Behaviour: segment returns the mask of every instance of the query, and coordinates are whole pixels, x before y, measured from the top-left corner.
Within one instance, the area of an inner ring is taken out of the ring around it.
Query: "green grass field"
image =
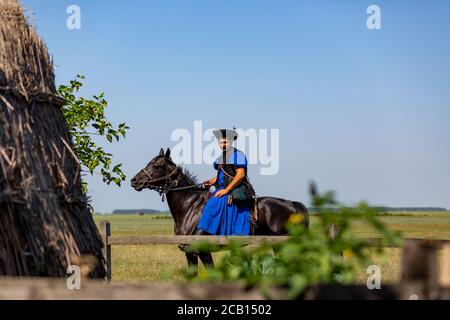
[[[180,251],[176,245],[143,245],[139,246],[112,246],[112,276],[114,282],[146,282],[179,281],[183,280],[181,272],[187,265],[184,253]],[[383,222],[387,224],[390,229],[401,231],[404,237],[438,239],[450,239],[450,212],[404,212],[385,215],[380,217]],[[94,215],[96,223],[102,220],[107,220],[111,222],[112,236],[137,236],[160,235],[173,235],[173,221],[170,215],[146,215],[142,216],[136,215]],[[370,264],[376,264],[381,267],[382,275],[382,281],[385,283],[398,281],[400,274],[401,249],[386,249],[384,257],[375,258]],[[363,237],[371,237],[375,236],[365,224],[355,223],[353,227],[355,233]],[[358,281],[365,282],[366,276],[364,268],[358,276]],[[220,259],[224,252],[212,253],[215,260]],[[311,222],[313,226],[317,218],[312,216]]]

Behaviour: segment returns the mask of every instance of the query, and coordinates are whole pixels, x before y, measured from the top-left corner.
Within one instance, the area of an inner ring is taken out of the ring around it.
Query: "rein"
[[[165,180],[170,179],[172,175],[174,175],[179,168],[177,165],[174,170],[169,174],[163,177],[158,178],[154,179],[152,179],[152,178],[148,172],[147,172],[145,168],[141,170],[147,175],[147,177],[151,180],[147,182],[149,183],[152,183],[161,181]]]
[[[158,185],[151,185],[147,188],[157,191],[162,198],[162,200],[164,203],[165,197],[169,192],[186,190],[193,189],[197,189],[201,191],[209,190],[208,188],[204,187],[203,183],[199,184],[192,185],[184,187],[177,187],[180,181],[180,176],[176,177],[176,180],[171,178],[181,169],[174,164],[176,167],[172,172],[165,176],[159,178],[153,179],[148,172],[144,169],[142,170],[145,174],[150,180],[145,183],[149,184],[163,181],[165,183]]]

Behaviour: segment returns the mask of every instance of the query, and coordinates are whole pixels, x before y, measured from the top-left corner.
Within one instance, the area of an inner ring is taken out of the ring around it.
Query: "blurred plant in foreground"
[[[190,281],[206,281],[215,282],[234,281],[243,283],[247,287],[259,287],[265,296],[271,298],[271,288],[276,287],[285,289],[285,299],[293,299],[298,297],[310,286],[317,284],[348,284],[354,282],[356,275],[374,254],[379,256],[383,251],[382,246],[390,244],[400,244],[401,238],[398,233],[388,230],[377,216],[377,211],[362,201],[352,209],[337,203],[333,192],[327,192],[322,195],[318,194],[315,185],[310,185],[311,205],[317,209],[317,221],[311,229],[305,228],[301,223],[305,216],[298,213],[291,215],[287,226],[290,236],[288,240],[276,243],[263,243],[259,245],[245,248],[239,241],[235,240],[224,246],[220,246],[204,242],[192,245],[189,250],[193,252],[200,251],[213,251],[228,250],[224,257],[213,267],[207,268],[197,276],[193,269],[187,269],[183,276]],[[368,224],[380,237],[373,239],[360,238],[352,231],[351,226],[353,221],[361,221]],[[330,230],[334,230],[334,235],[330,237]]]

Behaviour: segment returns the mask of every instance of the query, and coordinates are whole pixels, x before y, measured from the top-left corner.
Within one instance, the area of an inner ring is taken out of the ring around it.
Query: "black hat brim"
[[[232,141],[233,141],[237,140],[238,136],[238,134],[235,130],[227,129],[220,129],[218,130],[214,130],[213,133],[217,140],[222,139],[228,139]]]

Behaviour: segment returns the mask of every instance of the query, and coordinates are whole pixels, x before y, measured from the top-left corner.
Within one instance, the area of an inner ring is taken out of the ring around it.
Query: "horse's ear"
[[[164,156],[164,150],[162,147],[160,150],[159,156]]]
[[[170,158],[170,148],[167,148],[167,150],[165,154],[165,157]]]

